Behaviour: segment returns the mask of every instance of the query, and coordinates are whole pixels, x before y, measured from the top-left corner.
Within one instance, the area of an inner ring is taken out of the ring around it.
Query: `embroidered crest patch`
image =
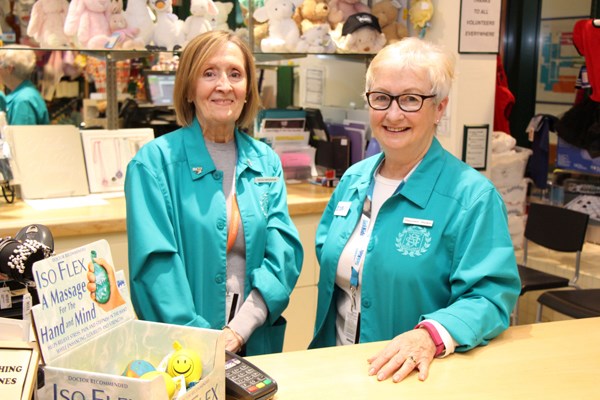
[[[420,256],[426,252],[431,245],[431,236],[429,230],[421,226],[409,226],[399,233],[396,239],[395,245],[397,250],[404,255],[407,255],[411,257],[415,257]]]

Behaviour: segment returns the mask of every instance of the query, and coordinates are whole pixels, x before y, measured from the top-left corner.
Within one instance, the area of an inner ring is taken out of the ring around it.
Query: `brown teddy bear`
[[[382,0],[372,6],[372,14],[377,17],[383,33],[385,34],[386,40],[386,44],[390,44],[398,41],[407,36],[408,36],[408,31],[407,26],[399,22],[398,19],[399,9],[394,4],[393,0]]]
[[[327,0],[305,0],[295,11],[293,18],[301,30],[302,33],[305,33],[313,27],[328,22],[329,8]]]

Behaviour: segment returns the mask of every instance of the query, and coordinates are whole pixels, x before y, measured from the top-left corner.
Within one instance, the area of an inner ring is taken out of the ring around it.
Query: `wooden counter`
[[[444,359],[437,359],[432,363],[428,379],[421,383],[414,372],[403,381],[396,384],[389,379],[378,383],[375,377],[367,375],[367,358],[382,349],[385,342],[249,357],[250,361],[269,374],[277,381],[279,389],[275,400],[312,399],[486,399],[572,399],[598,398],[600,391],[600,345],[597,340],[600,329],[600,318],[594,318],[511,327],[485,347],[479,347],[467,353],[455,353]]]
[[[47,225],[55,238],[92,234],[118,233],[126,231],[125,197],[107,198],[108,205],[90,206],[42,211],[36,210],[23,201],[17,201],[13,204],[0,204],[0,237],[13,236],[24,226],[35,223]],[[316,213],[322,213],[331,195],[333,189],[305,183],[291,184],[287,186],[289,211],[292,216]]]

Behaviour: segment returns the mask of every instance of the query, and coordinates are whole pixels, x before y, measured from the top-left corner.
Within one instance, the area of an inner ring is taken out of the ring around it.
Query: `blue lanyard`
[[[365,200],[363,204],[362,214],[359,223],[361,225],[359,233],[361,237],[367,235],[368,228],[370,224],[372,209],[372,198],[374,191],[374,185],[375,181],[373,177],[370,183]],[[357,247],[354,264],[351,268],[351,272],[350,283],[352,292],[356,291],[359,285],[359,279],[360,263],[366,252],[366,240],[365,241],[365,245]],[[392,195],[398,194],[406,182],[402,180]],[[370,234],[369,237],[365,239],[370,239]]]

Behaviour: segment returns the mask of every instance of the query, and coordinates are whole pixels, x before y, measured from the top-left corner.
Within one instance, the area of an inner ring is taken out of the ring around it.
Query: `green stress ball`
[[[110,284],[107,272],[105,268],[94,261],[97,256],[96,250],[91,250],[91,256],[94,269],[95,281],[96,287],[95,296],[97,303],[105,304],[109,300],[110,296]]]
[[[196,382],[200,380],[202,373],[202,363],[199,355],[196,351],[182,347],[182,346],[177,340],[172,344],[175,351],[168,360],[167,369],[167,373],[172,376],[175,377],[179,375],[183,375],[185,379],[186,385],[188,385],[192,382]]]

